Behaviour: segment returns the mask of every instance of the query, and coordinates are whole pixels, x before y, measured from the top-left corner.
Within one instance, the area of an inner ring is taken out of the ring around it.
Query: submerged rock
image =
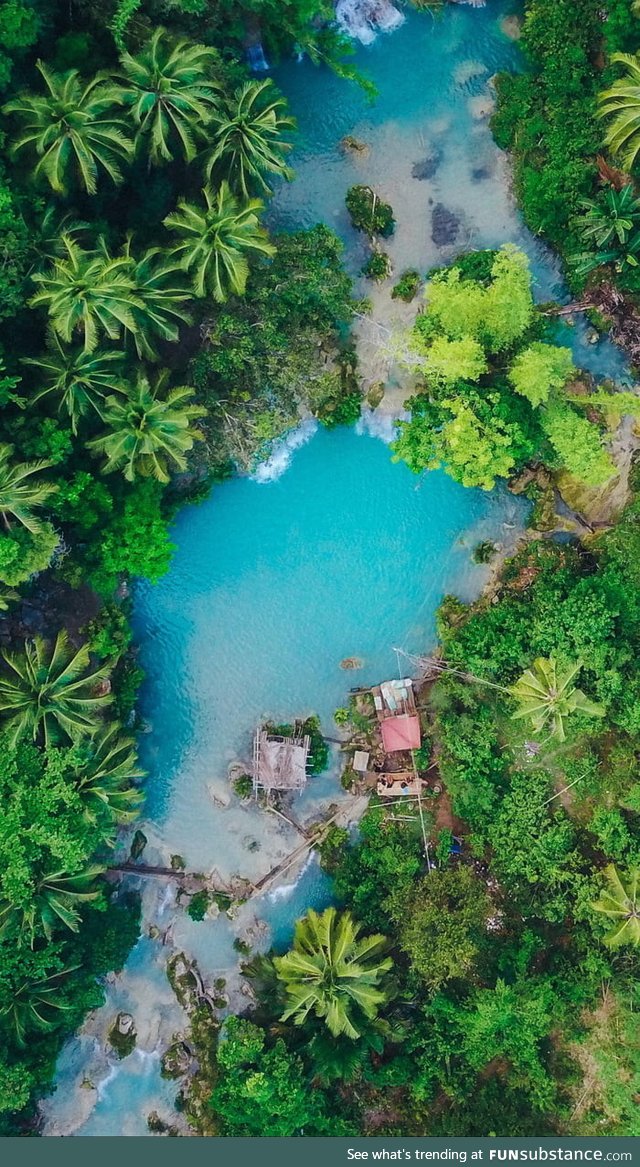
[[[339,146],[341,150],[346,153],[368,154],[369,150],[369,145],[365,142],[351,135],[347,135],[340,140]]]
[[[471,115],[474,120],[479,121],[486,120],[493,114],[496,104],[496,98],[491,94],[485,94],[470,98],[468,102],[468,108]]]
[[[460,221],[456,215],[442,204],[438,203],[434,206],[432,214],[432,226],[431,237],[433,242],[439,247],[449,246],[455,242],[459,234]]]
[[[522,34],[522,19],[518,14],[504,15],[500,20],[500,28],[504,35],[510,39],[515,41],[519,40]]]
[[[123,1059],[132,1053],[136,1045],[137,1037],[133,1016],[126,1012],[119,1012],[116,1017],[108,1033],[108,1041],[119,1058]]]
[[[475,60],[468,60],[460,63],[453,71],[453,81],[458,86],[465,86],[471,81],[485,75],[488,71],[488,67],[483,62]]]
[[[420,181],[429,180],[436,174],[442,159],[442,151],[434,149],[423,159],[414,163],[412,167],[412,177]]]

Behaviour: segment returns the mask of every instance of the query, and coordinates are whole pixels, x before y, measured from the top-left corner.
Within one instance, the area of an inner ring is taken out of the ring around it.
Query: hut
[[[259,726],[255,733],[253,751],[253,779],[254,793],[261,789],[269,792],[273,790],[284,791],[299,791],[304,788],[307,780],[307,764],[310,746],[310,737],[297,735],[287,736],[270,732],[265,726]]]
[[[380,728],[385,753],[418,749],[421,744],[421,735],[420,722],[415,702],[413,683],[409,677],[398,680],[385,681],[371,690],[377,717]]]

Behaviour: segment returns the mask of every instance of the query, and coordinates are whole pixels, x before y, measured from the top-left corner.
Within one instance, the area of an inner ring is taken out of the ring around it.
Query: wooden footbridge
[[[291,867],[322,841],[331,826],[339,824],[341,819],[345,822],[356,820],[366,808],[368,797],[361,797],[340,808],[322,823],[304,828],[280,812],[271,809],[299,832],[304,840],[256,882],[239,876],[230,881],[224,881],[216,870],[206,873],[182,870],[160,865],[151,865],[133,861],[129,861],[111,866],[108,871],[125,876],[173,879],[191,894],[199,890],[205,890],[229,897],[233,901],[245,901],[266,891]]]

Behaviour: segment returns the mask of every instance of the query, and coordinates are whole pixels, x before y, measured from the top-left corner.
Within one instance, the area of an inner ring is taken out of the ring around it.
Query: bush
[[[399,280],[394,286],[391,293],[392,298],[398,298],[408,303],[414,299],[419,289],[421,281],[421,277],[417,271],[413,269],[409,269],[403,273]]]
[[[351,218],[353,228],[365,232],[371,239],[378,235],[386,238],[392,234],[395,228],[395,222],[391,206],[380,199],[369,186],[357,185],[349,189],[346,196],[346,206]]]
[[[362,268],[362,274],[371,279],[380,282],[387,278],[390,274],[391,270],[391,262],[387,253],[376,250],[371,255],[369,259]]]
[[[204,920],[211,902],[209,894],[206,889],[202,889],[194,894],[191,898],[187,907],[187,913],[191,919],[198,922]]]

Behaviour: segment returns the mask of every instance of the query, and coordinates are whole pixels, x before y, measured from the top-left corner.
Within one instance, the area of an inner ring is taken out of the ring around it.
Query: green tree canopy
[[[62,344],[56,334],[51,333],[49,348],[38,358],[25,358],[24,363],[38,370],[44,383],[31,399],[33,404],[51,395],[57,397],[59,412],[66,413],[70,420],[73,434],[77,434],[81,420],[92,413],[100,415],[104,400],[108,393],[123,391],[123,352],[98,349],[92,352],[82,348],[69,348]]]
[[[121,162],[131,157],[133,146],[126,132],[127,124],[113,113],[117,95],[117,89],[99,73],[90,82],[83,82],[75,69],[61,76],[52,72],[39,60],[37,67],[45,83],[46,91],[44,95],[25,94],[5,105],[4,113],[16,115],[21,127],[12,146],[13,153],[25,151],[37,159],[34,172],[36,178],[43,177],[57,194],[68,194],[75,183],[91,195],[96,193],[99,173],[103,170],[116,184],[122,181]]]
[[[574,375],[575,370],[570,349],[538,342],[534,342],[519,352],[512,364],[509,373],[509,379],[515,391],[527,398],[534,408],[547,401],[551,393],[562,391],[567,381]]]
[[[524,718],[530,719],[537,734],[549,725],[551,735],[564,742],[566,736],[565,720],[574,712],[580,712],[588,716],[604,717],[604,707],[590,700],[580,689],[574,687],[572,682],[583,667],[583,662],[578,660],[563,668],[559,668],[555,659],[537,658],[510,689],[511,693],[518,703],[518,708],[513,715],[513,719]]]
[[[195,158],[197,139],[204,137],[213,109],[220,98],[220,87],[214,76],[219,68],[219,58],[216,49],[181,38],[173,37],[166,29],[159,27],[154,32],[147,44],[135,55],[126,52],[121,56],[120,99],[130,112],[139,140],[143,141],[153,165],[165,164],[180,154],[189,163]]]
[[[382,984],[384,974],[392,967],[391,957],[382,955],[387,941],[382,935],[360,936],[362,929],[347,912],[338,913],[333,906],[319,914],[312,910],[297,923],[292,947],[284,956],[273,958],[277,973],[286,990],[286,1007],[282,1020],[293,1018],[296,1025],[303,1025],[310,1013],[323,1020],[334,1037],[344,1035],[354,1040],[359,1036],[359,1015],[372,1020],[388,996]]]
[[[593,910],[607,917],[613,923],[603,939],[606,945],[613,949],[627,945],[636,947],[640,946],[640,869],[635,869],[621,875],[614,865],[608,865],[603,872],[605,887],[598,899],[591,904]]]
[[[212,1094],[211,1107],[223,1122],[223,1133],[232,1136],[261,1136],[267,1129],[272,1137],[327,1132],[328,1128],[319,1092],[307,1083],[301,1058],[289,1052],[281,1039],[271,1048],[267,1048],[265,1032],[248,1020],[232,1016],[225,1021],[217,1054],[220,1076]]]
[[[207,150],[205,157],[205,176],[210,183],[215,177],[226,178],[232,190],[247,201],[256,189],[265,195],[271,193],[266,178],[270,175],[278,175],[290,179],[293,173],[286,165],[285,158],[291,147],[285,136],[295,125],[295,120],[285,114],[287,106],[285,99],[277,93],[271,79],[248,81],[231,96],[221,98],[211,117],[212,146]]]
[[[142,372],[127,394],[109,397],[102,412],[107,431],[88,443],[88,447],[106,455],[105,474],[121,468],[127,481],[132,481],[137,475],[154,477],[163,482],[169,482],[169,466],[182,470],[186,468],[186,455],[199,435],[191,423],[205,412],[202,407],[191,404],[194,390],[185,386],[168,389],[169,372],[163,369],[158,375],[153,385]]]
[[[0,679],[0,710],[13,742],[25,736],[49,746],[60,740],[73,739],[95,732],[100,711],[110,703],[111,697],[106,683],[110,672],[109,665],[90,671],[89,650],[86,644],[74,652],[64,631],[60,631],[52,646],[39,637],[25,643],[23,652],[5,651],[2,655],[6,668]]]
[[[618,154],[628,170],[632,170],[635,166],[640,148],[640,58],[636,55],[618,52],[612,55],[611,62],[623,65],[626,73],[599,95],[599,115],[608,121],[605,141],[614,153]]]
[[[205,208],[180,200],[177,209],[164,220],[166,226],[176,234],[178,241],[172,246],[171,255],[178,258],[182,266],[191,276],[196,296],[203,297],[209,293],[218,302],[224,302],[230,292],[243,295],[249,271],[248,254],[274,255],[275,250],[266,233],[259,223],[258,215],[263,205],[260,200],[253,199],[243,204],[239,203],[231,192],[227,183],[223,182],[216,194],[208,185],[203,190]]]
[[[43,522],[33,513],[43,506],[57,490],[56,484],[44,481],[38,476],[51,465],[43,460],[29,463],[11,462],[14,447],[7,445],[0,445],[0,515],[6,531],[10,530],[12,518],[34,536],[43,532]]]

